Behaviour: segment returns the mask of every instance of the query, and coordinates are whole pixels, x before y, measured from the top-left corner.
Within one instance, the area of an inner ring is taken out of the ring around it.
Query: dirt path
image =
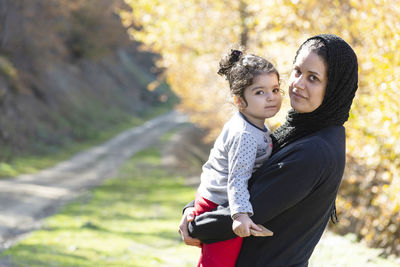
[[[73,199],[85,190],[100,184],[106,179],[112,177],[121,165],[135,153],[152,144],[161,135],[187,121],[185,116],[174,112],[170,112],[147,122],[142,126],[133,128],[122,133],[103,144],[77,154],[68,160],[60,163],[53,167],[32,175],[22,175],[14,179],[0,180],[0,251],[6,249],[29,232],[40,227],[41,219],[54,213],[65,203]]]

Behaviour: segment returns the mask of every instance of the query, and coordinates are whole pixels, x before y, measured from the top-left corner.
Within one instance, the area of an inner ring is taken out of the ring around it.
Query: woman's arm
[[[233,238],[237,236],[232,232],[232,221],[229,207],[225,206],[220,206],[215,211],[204,213],[193,218],[194,200],[184,207],[181,221],[178,230],[185,244],[193,246],[199,246],[201,242],[208,243],[212,243]]]
[[[330,172],[323,149],[317,142],[312,140],[306,143],[302,142],[295,146],[291,146],[283,149],[271,157],[255,174],[251,181],[250,193],[251,197],[250,199],[254,212],[252,219],[255,223],[264,224],[287,209],[299,202],[311,192],[317,185],[324,171]],[[219,207],[216,211],[208,212],[196,217],[194,221],[189,224],[189,232],[192,237],[197,238],[206,243],[210,243],[224,240],[235,237],[231,227],[232,221],[228,207]]]
[[[229,207],[219,206],[217,209],[211,212],[207,212],[195,217],[193,221],[189,223],[188,229],[189,229],[190,236],[199,239],[205,243],[212,243],[237,237],[232,229],[232,222],[231,213]]]

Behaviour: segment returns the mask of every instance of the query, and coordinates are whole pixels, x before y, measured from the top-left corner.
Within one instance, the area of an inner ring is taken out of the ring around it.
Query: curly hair
[[[262,74],[276,73],[279,82],[280,78],[279,73],[272,63],[265,59],[259,56],[252,54],[247,54],[242,50],[233,50],[233,48],[230,52],[223,56],[219,63],[219,67],[218,74],[225,77],[229,81],[230,92],[234,95],[242,97],[247,104],[244,94],[245,88],[249,86],[253,83],[255,77]]]

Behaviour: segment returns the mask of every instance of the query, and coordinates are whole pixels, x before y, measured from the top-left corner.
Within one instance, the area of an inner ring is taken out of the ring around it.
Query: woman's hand
[[[188,223],[194,220],[194,213],[193,215],[194,208],[186,208],[184,213],[180,222],[178,231],[181,235],[182,239],[186,245],[201,247],[201,241],[198,239],[190,237],[188,230]]]

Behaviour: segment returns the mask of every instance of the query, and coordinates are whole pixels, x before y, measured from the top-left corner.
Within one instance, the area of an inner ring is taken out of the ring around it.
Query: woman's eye
[[[293,69],[292,73],[297,77],[302,73],[297,69]]]
[[[310,81],[315,82],[313,81],[318,81],[318,78],[316,76],[312,75],[309,77]]]

